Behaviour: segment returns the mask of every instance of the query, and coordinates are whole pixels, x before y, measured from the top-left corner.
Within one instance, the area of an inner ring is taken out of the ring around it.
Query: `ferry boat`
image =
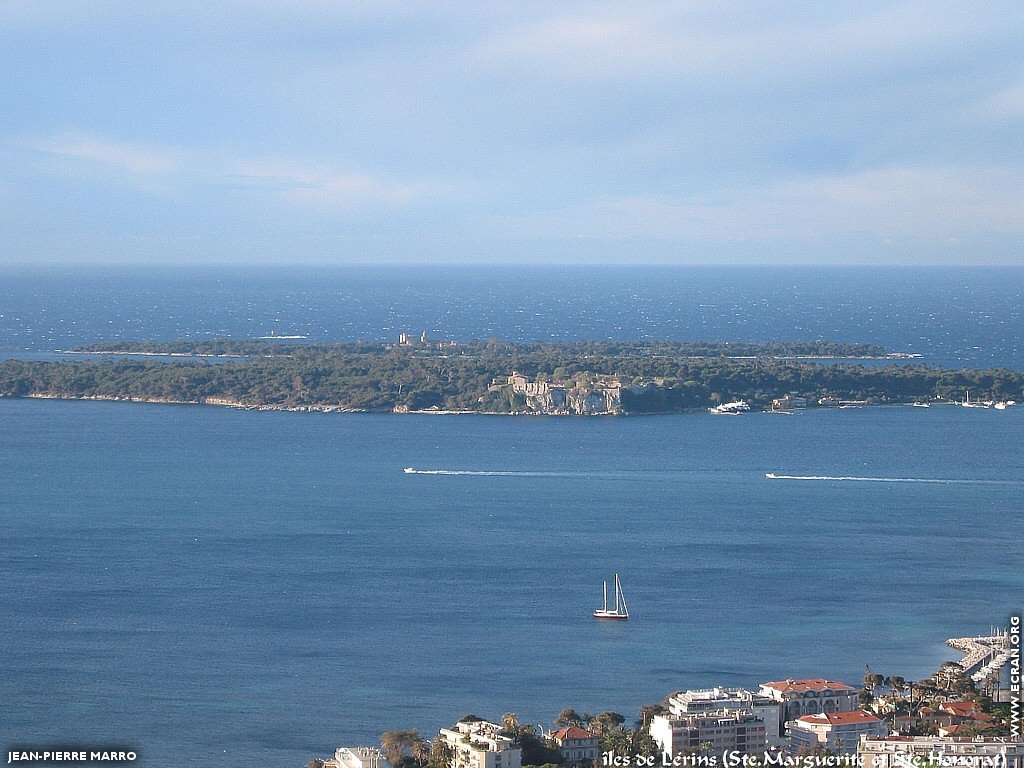
[[[629,615],[627,605],[622,591],[618,573],[614,573],[614,593],[615,604],[613,609],[609,609],[608,604],[608,585],[606,580],[603,582],[604,586],[604,596],[603,607],[594,611],[593,614],[594,618],[609,620],[629,620]]]
[[[709,413],[716,414],[723,414],[736,415],[742,412],[746,412],[750,410],[749,404],[743,400],[739,400],[708,408]]]

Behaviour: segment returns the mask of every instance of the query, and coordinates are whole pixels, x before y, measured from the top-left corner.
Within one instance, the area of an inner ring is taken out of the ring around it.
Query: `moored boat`
[[[622,591],[618,572],[614,576],[614,596],[615,602],[613,610],[608,608],[608,585],[606,579],[604,582],[604,596],[603,607],[594,611],[593,614],[594,618],[609,620],[629,620],[628,608]]]

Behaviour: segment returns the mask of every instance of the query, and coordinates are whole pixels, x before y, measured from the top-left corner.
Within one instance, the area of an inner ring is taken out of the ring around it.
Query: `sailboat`
[[[603,607],[594,611],[593,616],[598,619],[617,620],[629,620],[629,615],[627,605],[622,591],[618,573],[614,573],[614,598],[615,602],[613,610],[608,608],[608,585],[606,579],[604,582],[604,596]]]
[[[970,399],[970,393],[968,389],[966,392],[965,400],[959,404],[962,406],[969,408],[987,408],[988,406],[981,402],[976,401],[972,402]]]

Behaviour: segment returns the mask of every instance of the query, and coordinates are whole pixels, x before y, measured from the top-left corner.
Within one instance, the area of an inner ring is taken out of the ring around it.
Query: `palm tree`
[[[401,759],[405,757],[407,749],[410,744],[410,732],[402,730],[394,730],[383,733],[381,737],[381,748],[387,757],[388,761],[394,765],[398,763]]]
[[[421,765],[425,765],[430,757],[431,751],[431,746],[429,742],[421,737],[415,728],[409,734],[416,734],[410,738],[410,755]]]
[[[518,717],[513,713],[505,713],[502,717],[502,724],[504,729],[511,738],[515,739],[518,737],[520,729],[520,723]]]
[[[667,710],[665,704],[659,703],[650,704],[641,706],[639,712],[640,717],[639,726],[641,728],[646,729],[655,715],[664,714]]]
[[[429,768],[447,768],[450,764],[452,756],[452,750],[442,739],[435,739],[431,747],[428,762]]]

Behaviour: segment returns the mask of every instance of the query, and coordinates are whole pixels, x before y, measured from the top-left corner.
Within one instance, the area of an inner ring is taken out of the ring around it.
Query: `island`
[[[763,343],[649,341],[552,343],[510,343],[498,341],[442,342],[402,335],[398,342],[317,343],[305,341],[219,339],[164,342],[113,342],[67,349],[67,360],[47,361],[8,359],[0,363],[0,396],[209,404],[244,408],[340,412],[363,411],[577,415],[614,415],[671,413],[707,408],[720,412],[877,404],[960,402],[969,395],[975,403],[996,402],[1000,405],[1024,400],[1024,372],[1009,370],[950,370],[926,365],[913,354],[891,353],[878,346],[821,341]]]

